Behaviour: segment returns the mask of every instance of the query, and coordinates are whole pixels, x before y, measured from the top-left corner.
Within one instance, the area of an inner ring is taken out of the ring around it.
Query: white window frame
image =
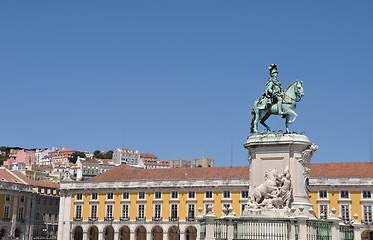
[[[108,194],[107,192],[106,199],[109,200],[113,200],[114,198],[114,193],[113,192],[109,192]]]
[[[350,211],[350,205],[348,204],[341,204],[340,207],[341,211],[339,212],[341,212],[341,216],[343,221],[348,222],[351,220]],[[347,207],[347,209],[343,210],[344,207]]]
[[[328,197],[328,191],[326,190],[319,190],[318,194],[318,198],[321,199],[327,199]],[[325,192],[325,197],[324,195]]]
[[[22,206],[18,208],[18,219],[23,220],[24,218],[24,207]]]
[[[144,192],[139,192],[138,195],[138,199],[143,199],[141,200],[145,199],[146,195],[146,193]]]
[[[327,219],[328,215],[329,207],[327,204],[319,204],[319,217],[320,219]],[[324,209],[322,209],[323,207],[321,206],[326,206],[326,211],[321,211]],[[324,217],[322,218],[321,215],[323,213],[324,213]]]
[[[223,192],[223,197],[221,198],[226,199],[231,199],[231,191],[226,190],[224,191]]]
[[[196,197],[196,192],[194,191],[189,191],[188,194],[188,199],[195,199]]]
[[[213,191],[206,191],[205,194],[205,199],[213,199]],[[211,197],[209,196],[211,193]]]
[[[95,192],[91,194],[91,200],[98,200],[98,194],[99,193]]]
[[[75,218],[78,219],[82,219],[82,205],[76,205],[75,208]],[[80,210],[78,213],[78,209],[80,208]]]
[[[137,217],[140,219],[145,219],[145,204],[138,204],[137,210],[138,209]]]
[[[371,190],[363,190],[362,193],[362,198],[365,199],[371,199],[372,198],[372,194]],[[367,197],[363,195],[367,195],[363,193],[366,193],[370,196]]]
[[[180,194],[176,191],[171,191],[171,199],[178,199],[179,195]]]
[[[195,216],[195,204],[188,204],[187,215],[188,220],[189,218],[193,218],[194,220]],[[193,212],[193,216],[190,216],[190,212],[192,211]]]
[[[372,210],[373,212],[372,208],[373,209],[372,205],[369,205],[365,204],[362,206],[363,212],[363,219],[364,223],[372,223],[373,221],[373,217]],[[370,211],[365,211],[368,210]]]
[[[78,201],[82,201],[83,199],[83,193],[77,193],[76,196],[76,200]],[[46,205],[46,199],[44,199],[44,205]]]
[[[10,219],[10,206],[9,205],[5,205],[4,207],[4,211],[3,218],[6,219]]]
[[[350,197],[350,192],[347,190],[340,190],[340,199],[349,199]],[[342,197],[342,192],[345,193],[347,193],[348,197]]]
[[[171,204],[171,208],[169,209],[171,209],[170,213],[170,217],[174,219],[176,218],[176,220],[179,216],[179,208],[178,204]],[[176,211],[175,210],[176,207]],[[175,215],[176,212],[176,216]]]
[[[162,215],[162,204],[154,204],[154,218],[157,219],[161,219]],[[158,208],[160,209],[157,209]]]
[[[160,191],[156,191],[154,194],[154,198],[157,199],[162,199],[162,192]]]
[[[98,205],[94,204],[95,205],[91,205],[90,210],[90,218],[97,218],[98,214]],[[92,211],[95,207],[95,215],[93,215],[93,211]]]
[[[113,214],[114,206],[112,204],[108,204],[107,206],[106,204],[106,218],[113,218]]]
[[[249,197],[249,191],[247,190],[243,190],[245,191],[241,191],[241,199],[248,199]]]
[[[130,193],[128,192],[123,192],[122,195],[122,199],[126,200],[130,199]]]
[[[122,212],[121,217],[124,219],[129,219],[129,210],[130,208],[128,204],[122,204]]]

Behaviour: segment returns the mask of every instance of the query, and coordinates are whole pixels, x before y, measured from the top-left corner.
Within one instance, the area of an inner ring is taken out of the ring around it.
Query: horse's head
[[[276,170],[278,169],[271,169],[267,171],[266,174],[265,174],[268,179],[274,181],[278,180],[280,176],[278,171]]]
[[[294,88],[296,96],[297,96],[298,99],[299,97],[299,101],[304,95],[304,91],[303,82],[301,81],[296,81],[295,84],[295,88]]]
[[[285,91],[285,95],[291,99],[292,101],[296,101],[297,102],[301,100],[301,99],[304,95],[304,91],[303,82],[301,81],[295,81],[287,87]]]

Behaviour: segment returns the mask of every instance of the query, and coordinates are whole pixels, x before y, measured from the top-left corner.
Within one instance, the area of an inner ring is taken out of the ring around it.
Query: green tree
[[[109,152],[108,150],[105,154],[105,159],[112,159],[113,155],[113,151],[111,149]]]
[[[95,150],[93,154],[94,156],[94,158],[102,158],[100,157],[101,155],[101,151],[97,150]]]
[[[86,156],[84,152],[76,151],[71,155],[70,163],[71,162],[76,163],[76,162],[79,156],[81,158],[86,158]]]

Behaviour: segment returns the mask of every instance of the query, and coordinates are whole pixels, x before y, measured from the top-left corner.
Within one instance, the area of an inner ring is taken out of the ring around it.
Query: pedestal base
[[[249,136],[247,142],[243,145],[249,151],[250,177],[250,185],[253,189],[263,184],[272,188],[277,186],[272,186],[264,182],[268,182],[266,173],[272,169],[276,169],[281,176],[280,179],[289,175],[290,182],[288,182],[287,191],[291,191],[292,196],[290,204],[290,208],[295,208],[297,213],[302,213],[308,216],[310,216],[309,210],[312,206],[309,201],[309,163],[312,156],[313,152],[317,150],[317,146],[310,142],[306,135],[293,133],[292,134],[274,133],[269,133],[267,134],[256,134]],[[278,191],[282,191],[283,183],[280,188],[277,184]],[[282,214],[279,212],[273,212],[273,215]],[[276,190],[272,190],[272,195]]]

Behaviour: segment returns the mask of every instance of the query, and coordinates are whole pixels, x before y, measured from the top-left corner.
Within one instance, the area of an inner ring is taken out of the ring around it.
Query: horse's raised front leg
[[[298,114],[293,110],[289,108],[288,110],[287,108],[287,111],[290,115],[289,114],[289,118],[291,114],[292,116],[293,114],[293,119],[287,122],[290,124],[294,123],[297,118]]]

